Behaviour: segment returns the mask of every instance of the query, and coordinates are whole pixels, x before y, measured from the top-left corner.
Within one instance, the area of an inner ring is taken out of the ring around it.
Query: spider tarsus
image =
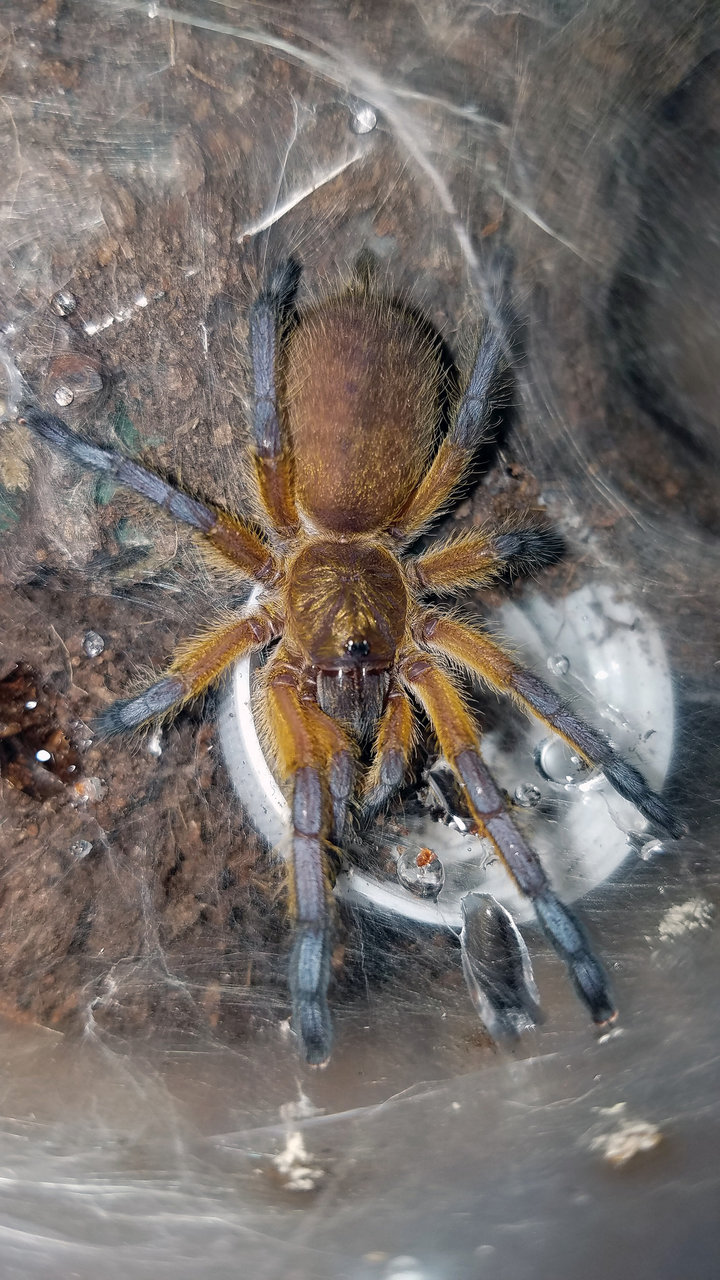
[[[185,688],[181,678],[174,676],[167,676],[149,687],[134,698],[116,701],[95,719],[92,726],[93,730],[98,736],[109,737],[136,729],[147,721],[162,715],[185,696]]]
[[[499,558],[511,574],[528,572],[557,562],[565,554],[565,545],[561,535],[551,528],[542,526],[528,527],[505,530],[493,538],[493,546]]]
[[[96,470],[109,471],[114,456],[110,451],[100,448],[80,434],[72,430],[63,419],[36,409],[28,409],[19,420],[23,424],[28,426],[34,434],[59,452],[81,464]]]
[[[651,823],[677,840],[688,832],[685,823],[678,819],[669,806],[654,792],[648,787],[641,773],[620,756],[615,756],[612,760],[602,765],[603,772],[617,792],[626,799]]]
[[[295,937],[289,964],[289,984],[293,1009],[293,1026],[299,1038],[304,1058],[310,1066],[324,1067],[331,1055],[333,1037],[331,1020],[327,997],[330,973],[331,931],[328,925],[301,922],[296,926]]]
[[[297,260],[291,257],[278,264],[271,275],[266,288],[261,294],[255,306],[268,304],[278,313],[282,313],[293,304],[302,272],[302,268]]]
[[[578,994],[587,1006],[595,1023],[601,1026],[610,1022],[616,1017],[616,1010],[610,993],[608,980],[600,963],[595,956],[579,922],[567,907],[550,890],[533,901],[537,920],[547,939],[565,962]]]

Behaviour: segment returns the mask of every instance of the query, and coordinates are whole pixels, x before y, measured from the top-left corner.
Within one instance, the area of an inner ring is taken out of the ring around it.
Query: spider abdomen
[[[427,467],[434,441],[438,412],[439,358],[437,346],[411,312],[400,303],[352,286],[344,292],[304,312],[287,342],[284,365],[286,426],[291,436],[295,470],[295,495],[298,506],[315,525],[332,532],[367,533],[386,528],[405,505]]]

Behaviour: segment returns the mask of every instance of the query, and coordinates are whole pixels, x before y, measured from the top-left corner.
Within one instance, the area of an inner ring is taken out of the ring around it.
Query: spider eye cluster
[[[345,648],[347,655],[354,656],[365,657],[369,655],[371,650],[370,643],[365,639],[359,640],[351,638],[347,640]]]

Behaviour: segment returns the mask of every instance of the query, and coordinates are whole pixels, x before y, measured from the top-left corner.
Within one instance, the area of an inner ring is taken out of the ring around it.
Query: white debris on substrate
[[[614,1126],[594,1135],[589,1142],[589,1149],[602,1155],[605,1160],[616,1168],[621,1168],[637,1155],[655,1149],[663,1140],[663,1134],[658,1126],[650,1122],[629,1117],[625,1115],[626,1104],[621,1102],[611,1107],[597,1109],[600,1114],[617,1122]]]
[[[280,1111],[281,1119],[288,1125],[284,1148],[271,1160],[281,1178],[285,1189],[296,1192],[310,1192],[315,1190],[324,1178],[325,1172],[321,1167],[313,1163],[313,1157],[307,1150],[302,1132],[299,1128],[293,1127],[293,1123],[318,1114],[318,1110],[300,1090],[299,1100],[282,1105]]]
[[[707,900],[699,897],[689,899],[684,903],[675,905],[665,912],[659,923],[658,930],[659,937],[663,941],[671,941],[697,929],[709,927],[714,911],[713,904]]]

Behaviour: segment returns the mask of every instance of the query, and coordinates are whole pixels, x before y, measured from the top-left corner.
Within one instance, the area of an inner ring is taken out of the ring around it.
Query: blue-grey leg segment
[[[548,889],[541,896],[534,899],[534,907],[537,919],[547,939],[565,962],[578,993],[589,1009],[595,1023],[602,1025],[614,1020],[616,1012],[610,993],[608,980],[601,965],[594,955],[581,926],[569,909]]]
[[[633,804],[645,818],[677,839],[684,833],[686,828],[669,807],[647,784],[641,773],[618,754],[604,734],[582,721],[559,697],[555,692],[534,674],[524,671],[517,671],[512,675],[511,686],[527,703],[532,709],[575,746],[596,766],[600,768],[618,793]]]
[[[101,736],[112,736],[135,729],[147,721],[163,714],[185,698],[186,692],[183,680],[178,676],[166,676],[133,698],[116,701],[96,718],[93,724],[94,730]]]
[[[332,1025],[327,998],[330,975],[330,961],[332,942],[330,926],[317,923],[297,922],[289,967],[289,981],[293,1010],[293,1023],[301,1043],[303,1054],[309,1065],[322,1066],[329,1060],[332,1047]]]
[[[487,424],[488,414],[492,404],[492,391],[503,355],[503,340],[495,329],[488,323],[481,339],[472,372],[453,422],[448,433],[448,439],[471,451],[482,442]]]
[[[277,458],[283,452],[277,400],[276,367],[278,332],[284,317],[292,306],[300,275],[299,265],[290,259],[278,268],[253,306],[250,315],[250,342],[254,383],[253,434],[255,448],[260,457]]]
[[[323,1065],[329,1059],[332,1043],[332,1027],[327,998],[330,976],[331,934],[325,852],[323,835],[324,819],[324,797],[319,773],[314,766],[304,766],[295,773],[292,808],[293,833],[292,846],[294,904],[296,921],[289,967],[289,983],[293,1008],[293,1023],[306,1061],[313,1066]]]
[[[538,921],[551,944],[565,962],[577,991],[588,1007],[595,1022],[603,1024],[614,1018],[615,1011],[604,970],[594,955],[578,921],[551,890],[537,854],[531,849],[506,812],[503,800],[487,767],[475,751],[466,750],[457,757],[455,764],[465,787],[473,809],[496,845],[508,869],[522,892],[532,901]]]
[[[22,419],[34,434],[82,466],[102,472],[114,480],[163,508],[176,518],[205,534],[209,533],[218,521],[217,513],[199,501],[174,488],[153,472],[112,450],[101,448],[70,428],[61,418],[32,409],[27,411]]]

